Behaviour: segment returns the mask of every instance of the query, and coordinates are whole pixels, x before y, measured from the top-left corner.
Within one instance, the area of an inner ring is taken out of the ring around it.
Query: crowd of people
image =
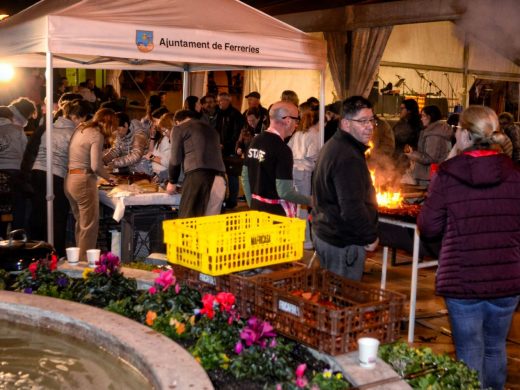
[[[428,195],[418,219],[418,225],[423,236],[443,236],[435,291],[446,299],[458,357],[477,370],[485,387],[501,388],[505,380],[505,340],[520,293],[520,170],[520,130],[509,113],[497,114],[487,107],[473,106],[444,120],[437,106],[419,107],[415,100],[405,98],[400,105],[399,119],[393,127],[383,118],[377,116],[370,101],[358,95],[326,106],[323,147],[319,129],[319,100],[311,98],[301,104],[295,91],[286,90],[268,109],[262,106],[260,92],[253,91],[246,96],[248,108],[242,113],[233,106],[230,93],[186,98],[182,109],[170,113],[161,95],[149,96],[145,117],[133,120],[118,104],[117,97],[107,89],[105,102],[101,103],[90,83],[85,81],[77,93],[65,92],[65,85],[61,88],[54,118],[52,144],[52,167],[54,190],[54,236],[57,253],[64,256],[66,226],[69,207],[75,219],[75,239],[83,260],[87,249],[96,247],[99,225],[98,176],[112,183],[111,172],[145,175],[165,187],[166,193],[173,194],[182,190],[179,217],[184,218],[218,214],[238,207],[240,177],[247,205],[252,209],[306,220],[305,249],[315,248],[323,267],[352,280],[361,280],[367,251],[374,251],[378,245],[378,205],[369,167],[382,159],[391,165],[401,183],[415,184],[428,189]],[[0,190],[2,215],[12,215],[12,221],[3,221],[1,235],[5,234],[6,224],[27,230],[33,239],[46,240],[46,161],[45,124],[35,123],[29,142],[24,130],[39,110],[29,98],[22,97],[0,108]]]

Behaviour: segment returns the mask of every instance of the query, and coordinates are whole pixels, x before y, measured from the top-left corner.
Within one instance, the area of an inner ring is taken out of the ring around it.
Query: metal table
[[[416,223],[401,221],[401,220],[385,217],[380,217],[379,222],[414,230],[413,243],[411,284],[410,298],[409,319],[408,338],[408,342],[413,343],[414,339],[415,317],[418,274],[418,269],[426,268],[438,265],[438,260],[427,261],[419,263],[419,253],[420,241],[419,232]],[[384,246],[383,253],[381,283],[381,289],[385,289],[386,283],[388,260],[388,246]]]

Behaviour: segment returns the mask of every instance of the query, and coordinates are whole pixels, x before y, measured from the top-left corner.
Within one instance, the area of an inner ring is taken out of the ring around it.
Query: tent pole
[[[188,67],[185,67],[183,73],[183,105],[184,103],[184,102],[189,95],[189,72]]]
[[[324,144],[324,137],[325,115],[325,68],[320,71],[320,93],[319,120],[320,142],[320,149]]]
[[[53,215],[53,202],[54,198],[53,185],[52,158],[52,146],[53,102],[53,60],[52,53],[48,52],[46,54],[46,112],[45,125],[46,161],[46,184],[47,216],[47,240],[50,244],[54,244]],[[65,234],[65,232],[61,232],[60,233]]]

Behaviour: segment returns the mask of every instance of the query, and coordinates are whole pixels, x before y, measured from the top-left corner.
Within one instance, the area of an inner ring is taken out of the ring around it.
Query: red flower
[[[228,312],[230,312],[232,308],[235,303],[235,297],[232,293],[224,292],[219,292],[216,297],[217,302],[221,305],[220,306],[221,310]]]
[[[49,269],[52,271],[56,269],[57,269],[58,258],[54,252],[51,256],[51,260],[49,265]]]
[[[36,274],[38,267],[38,262],[34,262],[30,264],[28,268],[30,272],[33,279],[37,279]]]
[[[215,313],[214,310],[215,297],[211,294],[205,294],[202,299],[203,307],[200,311],[200,314],[205,314],[208,318],[212,319],[213,318]]]

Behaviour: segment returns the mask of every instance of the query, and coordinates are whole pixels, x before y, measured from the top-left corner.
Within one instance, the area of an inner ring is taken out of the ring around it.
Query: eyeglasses
[[[301,118],[298,116],[299,117],[289,116],[283,116],[282,119],[290,118],[294,120],[297,123],[299,123]]]
[[[363,126],[367,126],[368,124],[372,124],[373,126],[377,126],[378,122],[377,119],[373,118],[369,119],[350,119],[348,120],[353,121],[359,123]]]

